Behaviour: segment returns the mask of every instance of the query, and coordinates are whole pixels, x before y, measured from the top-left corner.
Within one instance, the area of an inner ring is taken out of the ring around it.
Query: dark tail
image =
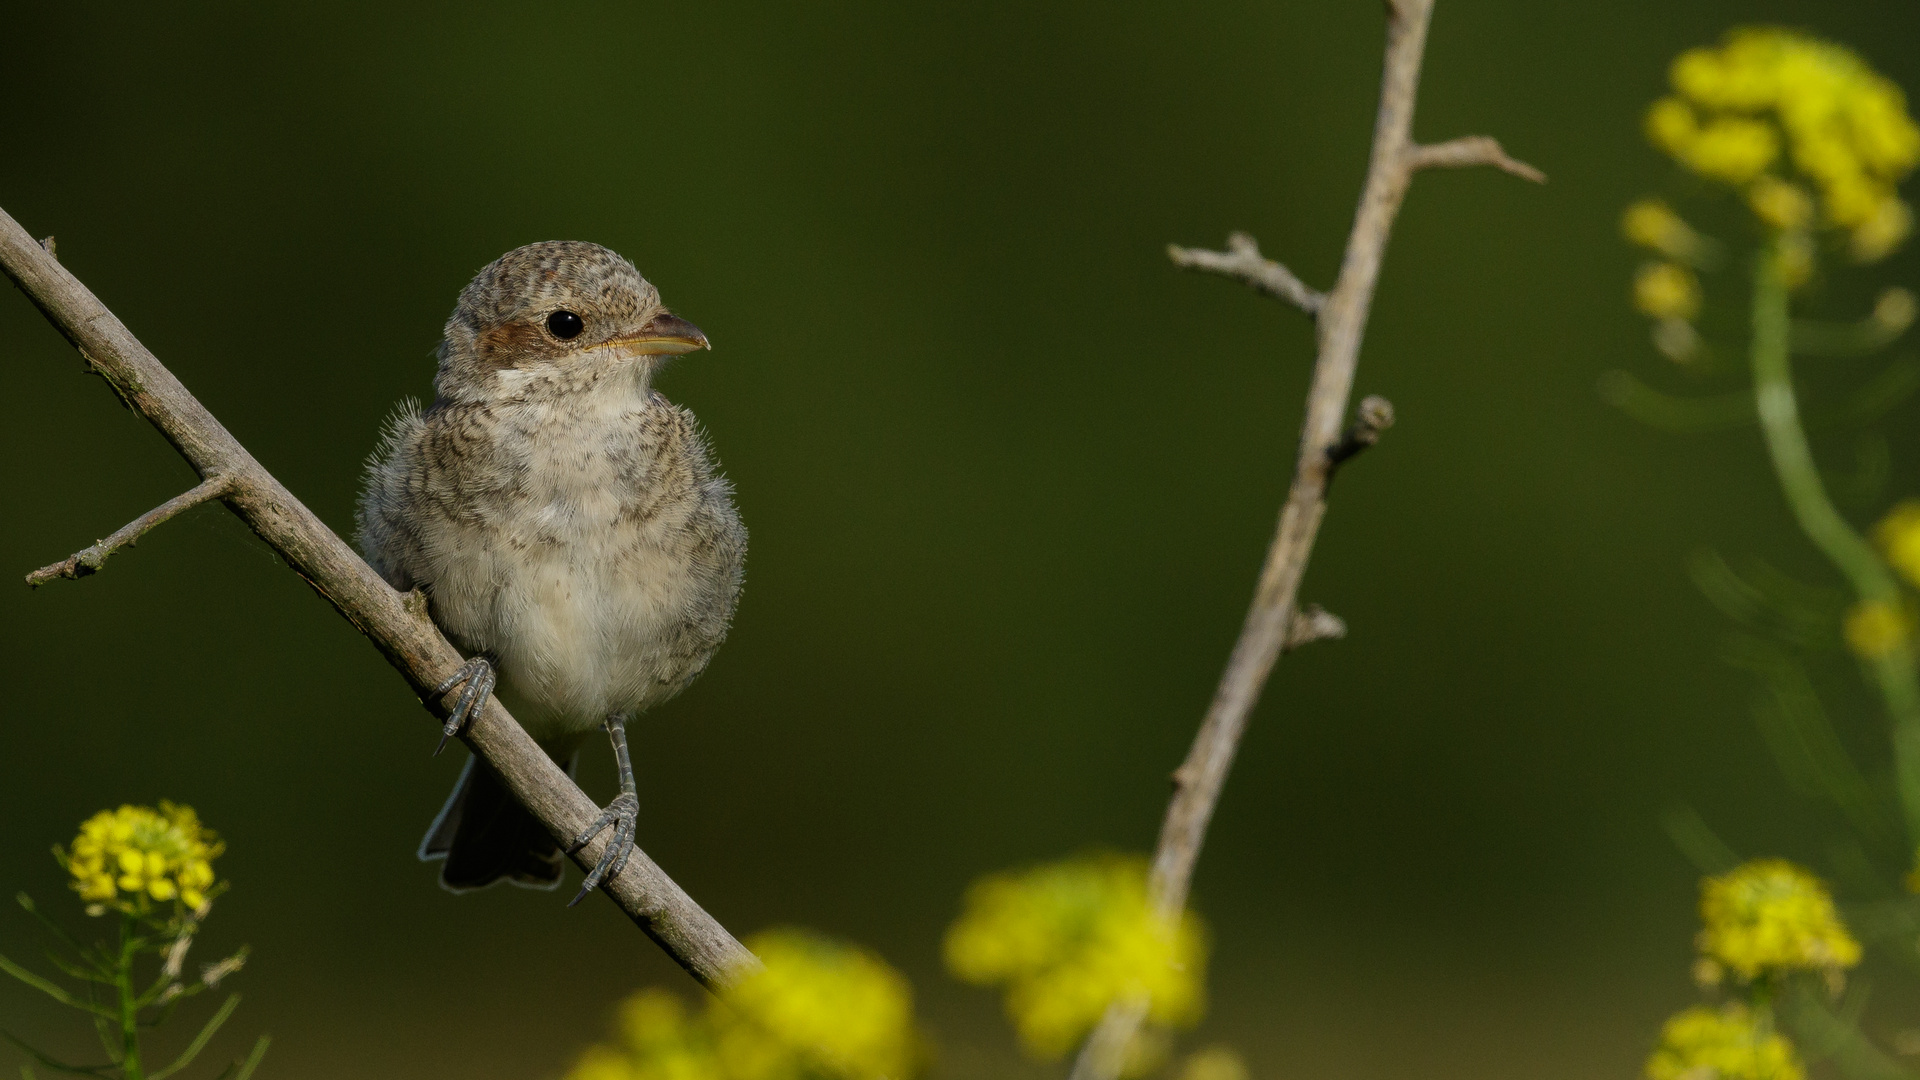
[[[485,888],[503,879],[527,888],[554,889],[561,880],[563,860],[558,847],[545,828],[512,797],[493,770],[470,756],[453,791],[421,843],[418,854],[423,861],[445,859],[440,878],[443,887],[457,893]],[[571,759],[564,766],[571,776],[573,765]]]

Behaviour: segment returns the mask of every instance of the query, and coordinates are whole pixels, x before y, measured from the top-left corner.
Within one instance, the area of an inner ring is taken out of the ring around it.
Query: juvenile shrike
[[[470,659],[438,692],[466,684],[444,731],[454,735],[496,683],[529,733],[568,771],[587,734],[604,726],[615,751],[622,791],[569,851],[611,826],[616,835],[573,902],[623,866],[633,845],[638,798],[623,729],[632,716],[675,695],[701,672],[726,635],[741,586],[747,535],[694,416],[651,388],[651,378],[668,356],[710,347],[701,330],[667,311],[652,287],[624,257],[590,242],[545,242],[516,249],[481,270],[463,292],[445,327],[432,406],[402,405],[370,464],[359,512],[359,543],[370,562],[395,588],[424,590],[433,620]],[[487,766],[471,759],[419,849],[421,859],[444,858],[441,884],[458,892],[503,880],[550,889],[561,879],[561,851],[545,829],[514,800]]]

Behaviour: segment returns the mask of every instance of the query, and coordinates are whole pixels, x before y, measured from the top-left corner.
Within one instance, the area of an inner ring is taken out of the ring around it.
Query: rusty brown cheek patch
[[[517,368],[552,358],[556,350],[535,325],[516,321],[497,325],[482,331],[476,339],[476,355],[482,365],[495,370]]]

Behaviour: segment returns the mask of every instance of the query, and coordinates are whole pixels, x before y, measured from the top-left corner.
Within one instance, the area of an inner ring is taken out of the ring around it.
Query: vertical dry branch
[[[1336,284],[1324,297],[1303,285],[1283,267],[1261,258],[1249,237],[1236,236],[1226,254],[1172,249],[1175,264],[1227,274],[1295,304],[1316,317],[1318,350],[1292,482],[1249,610],[1218,687],[1185,761],[1173,774],[1174,787],[1152,863],[1150,888],[1158,912],[1171,923],[1185,908],[1194,867],[1247,720],[1279,655],[1288,645],[1300,583],[1324,514],[1329,483],[1340,461],[1371,440],[1342,438],[1359,352],[1390,231],[1415,171],[1423,168],[1486,165],[1541,183],[1540,172],[1507,156],[1495,139],[1477,135],[1426,147],[1413,142],[1410,129],[1433,0],[1389,0],[1384,69],[1368,172]],[[1127,1048],[1147,1012],[1145,1000],[1115,1002],[1083,1047],[1072,1072],[1072,1080],[1109,1080],[1119,1074]],[[1363,415],[1357,426],[1381,427]]]
[[[0,267],[130,407],[152,423],[202,477],[201,484],[75,556],[29,575],[32,584],[96,572],[109,554],[188,505],[219,498],[380,650],[424,700],[444,713],[458,691],[432,703],[433,691],[463,660],[427,616],[424,605],[394,590],[251,455],[80,281],[4,212],[0,210]],[[687,971],[709,987],[722,988],[758,966],[758,960],[637,848],[622,873],[605,883],[603,891]],[[497,699],[489,698],[462,736],[474,753],[499,773],[514,796],[564,845],[598,815],[598,808],[530,738]],[[609,830],[573,857],[583,866],[594,865],[612,834]]]

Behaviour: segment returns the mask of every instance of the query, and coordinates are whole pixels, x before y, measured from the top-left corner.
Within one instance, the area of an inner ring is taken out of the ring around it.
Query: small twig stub
[[[1386,398],[1371,394],[1360,402],[1355,419],[1343,434],[1339,442],[1328,450],[1328,458],[1335,465],[1342,463],[1378,442],[1383,432],[1395,422],[1394,408]]]
[[[1436,144],[1415,145],[1409,153],[1412,169],[1488,166],[1529,181],[1544,184],[1547,179],[1544,173],[1532,166],[1509,156],[1497,140],[1488,136],[1467,136]]]
[[[1257,291],[1290,303],[1309,314],[1317,314],[1326,301],[1325,295],[1307,286],[1285,266],[1262,256],[1256,240],[1246,232],[1235,232],[1229,235],[1226,251],[1214,251],[1169,244],[1168,255],[1177,267],[1217,273],[1240,281]]]

